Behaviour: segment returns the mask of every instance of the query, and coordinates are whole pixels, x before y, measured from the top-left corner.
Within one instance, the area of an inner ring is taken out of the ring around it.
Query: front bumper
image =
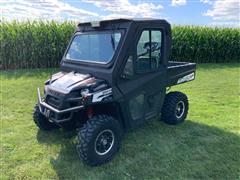
[[[51,106],[45,102],[44,101],[41,96],[39,87],[37,90],[38,100],[38,104],[40,111],[45,117],[49,118],[50,121],[53,121],[58,123],[61,122],[69,121],[72,117],[73,113],[74,112],[78,110],[84,109],[84,107],[83,105],[79,106],[77,106],[61,110],[59,110]],[[62,114],[64,114],[65,113],[70,113],[70,115],[69,117],[64,119],[60,119],[56,118],[57,117]],[[54,117],[50,116],[50,112],[51,114],[52,112],[56,114],[55,118]]]

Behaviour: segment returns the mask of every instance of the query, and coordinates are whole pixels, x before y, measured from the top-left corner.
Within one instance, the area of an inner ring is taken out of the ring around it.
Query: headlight
[[[47,82],[46,80],[44,84],[47,85],[49,84],[51,79],[48,79]]]

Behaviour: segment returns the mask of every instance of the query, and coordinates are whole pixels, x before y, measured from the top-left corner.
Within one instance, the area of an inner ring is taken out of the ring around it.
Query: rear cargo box
[[[194,80],[195,78],[196,65],[195,63],[181,62],[174,62],[170,61],[168,64],[167,70],[167,74],[168,80],[167,85],[168,87],[179,84],[190,81]]]

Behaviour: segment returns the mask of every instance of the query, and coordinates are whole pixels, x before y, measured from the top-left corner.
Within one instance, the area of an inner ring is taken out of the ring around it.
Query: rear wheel
[[[186,119],[188,113],[188,109],[189,103],[188,105],[188,100],[187,96],[183,93],[179,92],[170,92],[170,93],[166,95],[162,109],[161,114],[161,118],[165,123],[170,124],[178,124],[182,122]]]
[[[50,122],[49,122],[47,118],[41,113],[38,105],[37,104],[34,108],[33,117],[33,119],[35,123],[39,128],[39,129],[47,131],[48,130],[50,130],[55,129],[60,127],[55,124]]]
[[[110,116],[104,115],[97,115],[88,120],[84,125],[79,131],[78,134],[78,138],[77,151],[81,159],[87,164],[93,166],[99,165],[104,163],[107,162],[112,159],[116,152],[119,150],[123,133],[121,125],[117,120]]]

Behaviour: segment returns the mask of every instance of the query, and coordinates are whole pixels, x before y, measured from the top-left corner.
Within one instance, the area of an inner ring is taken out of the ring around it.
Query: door
[[[146,120],[158,115],[160,111],[166,91],[166,68],[163,62],[163,29],[156,29],[140,29],[137,34],[136,41],[130,51],[123,71],[118,86],[124,97],[124,102],[122,107],[125,117],[127,116],[129,123],[131,127],[137,126]]]

